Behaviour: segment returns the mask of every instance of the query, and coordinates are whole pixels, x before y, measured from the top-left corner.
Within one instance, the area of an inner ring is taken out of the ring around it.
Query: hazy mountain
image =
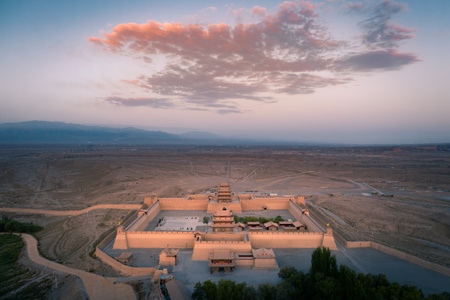
[[[100,144],[128,144],[179,145],[284,145],[306,145],[308,144],[283,141],[230,138],[211,133],[199,131],[192,131],[181,134],[173,134],[161,131],[154,131],[132,128],[134,127],[120,128],[82,125],[59,122],[36,121],[27,121],[29,122],[11,123],[0,124],[0,144],[81,144],[85,143]]]
[[[95,143],[118,144],[161,144],[182,143],[183,139],[180,136],[159,131],[149,131],[132,128],[115,128],[74,124],[59,122],[31,121],[28,122],[0,124],[0,144],[29,143]]]
[[[224,137],[223,136],[207,132],[197,131],[192,131],[188,132],[180,134],[181,137],[191,139],[224,139]]]

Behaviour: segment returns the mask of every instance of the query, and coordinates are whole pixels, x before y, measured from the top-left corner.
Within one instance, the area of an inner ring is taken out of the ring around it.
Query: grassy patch
[[[34,281],[35,272],[32,271],[18,263],[19,255],[25,245],[21,237],[15,235],[3,234],[0,237],[0,299],[45,299],[46,294],[52,285],[48,279],[38,282]]]

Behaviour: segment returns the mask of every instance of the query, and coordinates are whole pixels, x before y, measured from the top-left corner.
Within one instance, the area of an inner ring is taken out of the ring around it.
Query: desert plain
[[[354,147],[270,146],[179,146],[25,145],[0,147],[0,208],[40,209],[61,211],[85,209],[97,204],[143,204],[144,196],[155,195],[162,197],[181,197],[191,194],[200,194],[217,187],[220,182],[229,181],[233,192],[260,195],[303,195],[311,212],[330,225],[336,234],[348,241],[375,241],[450,269],[450,145]],[[64,265],[107,276],[118,275],[113,269],[92,256],[97,243],[134,211],[130,210],[97,209],[83,214],[68,216],[7,212],[0,213],[21,221],[32,222],[45,228],[37,234],[41,255]],[[67,291],[75,290],[75,279],[71,276],[59,278],[66,283]],[[46,278],[48,271],[41,270],[35,280]],[[23,254],[22,264],[31,264]]]

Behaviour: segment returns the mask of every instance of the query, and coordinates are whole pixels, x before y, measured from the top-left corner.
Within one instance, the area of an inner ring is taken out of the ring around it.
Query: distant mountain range
[[[195,131],[179,134],[172,134],[160,131],[149,131],[130,127],[128,128],[118,128],[94,126],[89,126],[77,124],[71,124],[60,122],[34,121],[29,122],[11,123],[0,124],[0,144],[78,144],[82,143],[103,144],[128,144],[181,145],[197,144],[204,145],[209,144],[220,145],[250,145],[275,144],[272,142],[254,141],[226,138],[212,133]]]

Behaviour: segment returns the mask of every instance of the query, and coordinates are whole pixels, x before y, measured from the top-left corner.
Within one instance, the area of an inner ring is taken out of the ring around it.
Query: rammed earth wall
[[[137,231],[133,232],[126,232],[126,237],[128,245],[128,248],[193,248],[194,242],[194,233],[192,232],[172,231],[174,232],[166,231],[153,231],[149,232],[145,231],[142,232]]]
[[[279,210],[288,209],[288,204],[291,198],[287,198],[279,197],[277,198],[258,198],[246,200],[241,200],[242,210],[242,211],[253,210],[262,210],[266,209],[271,210]]]
[[[322,246],[323,239],[325,234],[321,232],[249,232],[248,236],[253,248],[316,248]]]
[[[251,252],[252,246],[250,242],[238,241],[197,241],[194,246],[192,260],[208,260],[210,252],[214,250],[230,250],[234,252]]]
[[[206,212],[208,205],[208,199],[194,200],[188,200],[184,198],[165,198],[157,200],[161,206],[161,210],[205,210]]]
[[[139,213],[139,217],[132,223],[128,226],[127,226],[125,230],[128,231],[141,231],[145,229],[148,225],[156,216],[161,210],[161,206],[159,201],[158,201],[148,208],[145,212],[141,211]]]
[[[305,224],[306,225],[309,232],[323,232],[326,230],[323,228],[309,216],[303,213],[302,209],[296,204],[290,200],[287,208],[292,215],[301,223]]]

